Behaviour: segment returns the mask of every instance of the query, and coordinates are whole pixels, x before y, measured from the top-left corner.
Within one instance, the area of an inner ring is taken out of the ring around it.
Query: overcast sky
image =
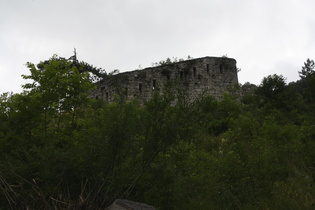
[[[118,68],[122,72],[137,69],[140,64],[142,68],[151,66],[152,62],[163,60],[169,57],[185,58],[189,55],[195,58],[207,56],[219,56],[226,55],[237,60],[237,64],[241,71],[238,76],[240,83],[250,82],[258,85],[263,77],[273,74],[281,74],[286,77],[288,82],[299,79],[298,72],[307,58],[315,59],[315,0],[309,0],[0,0],[0,93],[12,91],[21,92],[21,85],[25,83],[21,78],[21,74],[30,74],[24,63],[29,62],[36,63],[50,58],[54,54],[67,58],[73,55],[73,47],[77,49],[78,59],[104,69],[108,72]]]

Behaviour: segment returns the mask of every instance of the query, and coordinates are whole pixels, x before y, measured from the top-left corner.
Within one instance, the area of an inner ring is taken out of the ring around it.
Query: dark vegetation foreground
[[[91,71],[85,71],[87,64],[74,63],[54,56],[49,60],[36,65],[28,63],[31,74],[23,77],[31,83],[24,85],[25,92],[18,94],[1,94],[0,99],[0,209],[94,209],[107,207],[117,198],[126,199],[149,204],[159,209],[315,209],[315,83],[314,62],[308,59],[300,73],[301,79],[288,85],[282,76],[274,75],[266,76],[258,87],[244,95],[240,96],[237,87],[226,93],[220,102],[208,95],[202,95],[193,102],[188,102],[184,90],[171,83],[163,92],[156,92],[150,101],[140,105],[137,100],[126,101],[123,95],[117,95],[115,103],[107,104],[100,100],[95,100],[89,97],[94,85],[90,81]]]

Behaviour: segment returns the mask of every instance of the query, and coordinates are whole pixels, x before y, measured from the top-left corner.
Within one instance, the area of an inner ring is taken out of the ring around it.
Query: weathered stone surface
[[[254,84],[252,84],[248,82],[244,84],[241,86],[241,88],[240,92],[241,96],[243,96],[248,93],[252,92],[258,87]]]
[[[186,90],[189,100],[194,100],[199,95],[204,93],[212,95],[217,99],[220,99],[225,91],[231,86],[238,84],[237,70],[236,65],[236,60],[224,57],[202,57],[204,58],[199,58],[166,65],[155,67],[146,68],[142,70],[138,70],[122,73],[108,77],[97,83],[98,88],[94,93],[94,97],[105,100],[109,103],[113,102],[115,94],[123,95],[129,99],[138,98],[143,101],[150,99],[154,91],[162,91],[162,90],[168,82],[176,82],[182,86]]]
[[[132,201],[121,199],[117,199],[111,206],[106,209],[111,210],[154,210],[156,209],[152,206],[145,204]]]

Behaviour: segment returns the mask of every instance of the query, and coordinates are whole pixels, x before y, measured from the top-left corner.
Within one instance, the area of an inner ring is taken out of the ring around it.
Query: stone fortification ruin
[[[165,85],[171,83],[179,85],[185,92],[188,99],[192,101],[198,96],[202,94],[209,94],[218,99],[222,98],[224,91],[238,83],[236,61],[237,60],[225,57],[204,57],[159,66],[146,68],[141,70],[135,70],[105,77],[105,78],[97,83],[97,88],[94,93],[94,97],[97,99],[102,99],[109,103],[114,102],[116,96],[122,96],[128,99],[138,98],[139,100],[144,101],[150,99],[154,92],[157,91],[162,92]]]

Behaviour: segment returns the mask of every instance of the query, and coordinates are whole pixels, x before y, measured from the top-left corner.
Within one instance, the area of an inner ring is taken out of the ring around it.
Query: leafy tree
[[[285,79],[282,75],[278,75],[274,74],[264,78],[261,83],[257,88],[255,91],[257,96],[259,97],[258,99],[261,105],[266,106],[281,107],[282,105],[281,99],[281,95],[284,91],[286,83],[285,84]]]
[[[25,89],[30,91],[33,96],[38,98],[42,105],[42,109],[44,114],[44,122],[45,138],[47,135],[49,122],[53,120],[57,120],[58,130],[62,125],[62,120],[68,116],[71,118],[71,126],[75,128],[76,120],[80,106],[84,105],[88,101],[90,92],[93,87],[89,80],[89,76],[88,72],[80,73],[79,69],[69,61],[61,59],[54,55],[50,60],[41,62],[36,66],[32,63],[26,63],[31,73],[30,75],[23,75],[23,79],[30,79],[34,82],[23,85]]]

